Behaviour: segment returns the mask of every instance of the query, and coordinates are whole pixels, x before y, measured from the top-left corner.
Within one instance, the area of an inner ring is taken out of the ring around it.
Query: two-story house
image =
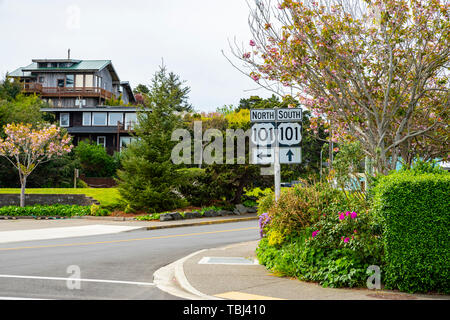
[[[129,83],[120,80],[110,60],[79,60],[67,58],[69,59],[33,59],[30,65],[19,68],[8,74],[8,78],[18,79],[22,83],[24,93],[36,94],[49,104],[40,111],[54,113],[60,126],[66,128],[73,137],[73,142],[76,146],[82,139],[88,139],[104,146],[110,154],[121,149],[132,140],[130,133],[136,120],[136,107],[128,106],[137,103]],[[124,106],[106,106],[109,99],[122,100]]]

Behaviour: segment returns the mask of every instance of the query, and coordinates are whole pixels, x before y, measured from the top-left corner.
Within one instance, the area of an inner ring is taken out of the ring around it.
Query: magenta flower
[[[317,231],[313,231],[312,234],[312,238],[313,238],[318,234],[319,230],[315,230]]]
[[[343,243],[348,243],[349,242],[349,238],[347,236],[343,241],[345,242]]]
[[[251,45],[249,46],[255,46],[256,44],[254,40],[250,40],[249,44]]]
[[[355,212],[351,212],[351,219],[355,219],[357,217],[357,213]]]
[[[348,210],[345,215],[348,216],[350,215],[350,212]]]
[[[339,217],[339,220],[344,220],[345,218],[345,217],[344,213],[341,213]]]

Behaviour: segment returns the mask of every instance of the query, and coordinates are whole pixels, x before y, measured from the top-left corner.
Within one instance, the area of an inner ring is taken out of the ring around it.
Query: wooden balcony
[[[92,97],[97,98],[110,99],[113,95],[111,92],[99,87],[44,87],[38,83],[24,83],[23,92],[28,93],[35,93],[40,95],[43,97],[51,97],[55,98],[72,97]]]
[[[130,121],[125,123],[119,122],[117,124],[117,133],[125,133],[134,132],[135,121]]]

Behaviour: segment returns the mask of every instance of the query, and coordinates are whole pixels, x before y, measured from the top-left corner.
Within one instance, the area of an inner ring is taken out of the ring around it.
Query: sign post
[[[280,157],[279,136],[278,123],[276,119],[275,121],[275,125],[277,129],[275,134],[276,138],[275,145],[275,149],[274,170],[274,183],[275,199],[276,203],[279,199],[281,192],[281,172]],[[275,113],[276,113],[278,109],[276,107],[275,109]]]
[[[260,164],[273,164],[274,168],[275,201],[279,199],[281,191],[281,164],[288,164],[301,163],[301,149],[300,145],[302,137],[302,129],[301,125],[302,117],[302,109],[298,108],[285,108],[281,109],[276,108],[272,109],[250,109],[250,121],[255,123],[252,127],[252,131],[251,138],[256,147],[253,152],[253,163]]]

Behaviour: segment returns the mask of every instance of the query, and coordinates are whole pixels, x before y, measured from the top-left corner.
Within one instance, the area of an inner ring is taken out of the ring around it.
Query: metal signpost
[[[279,200],[281,186],[280,171],[280,163],[287,164],[301,163],[301,152],[302,128],[301,124],[302,118],[302,109],[298,108],[286,108],[280,109],[277,108],[273,109],[250,109],[250,121],[256,124],[252,125],[251,138],[256,147],[252,151],[252,163],[257,164],[274,164],[274,170],[275,194],[275,199]]]

